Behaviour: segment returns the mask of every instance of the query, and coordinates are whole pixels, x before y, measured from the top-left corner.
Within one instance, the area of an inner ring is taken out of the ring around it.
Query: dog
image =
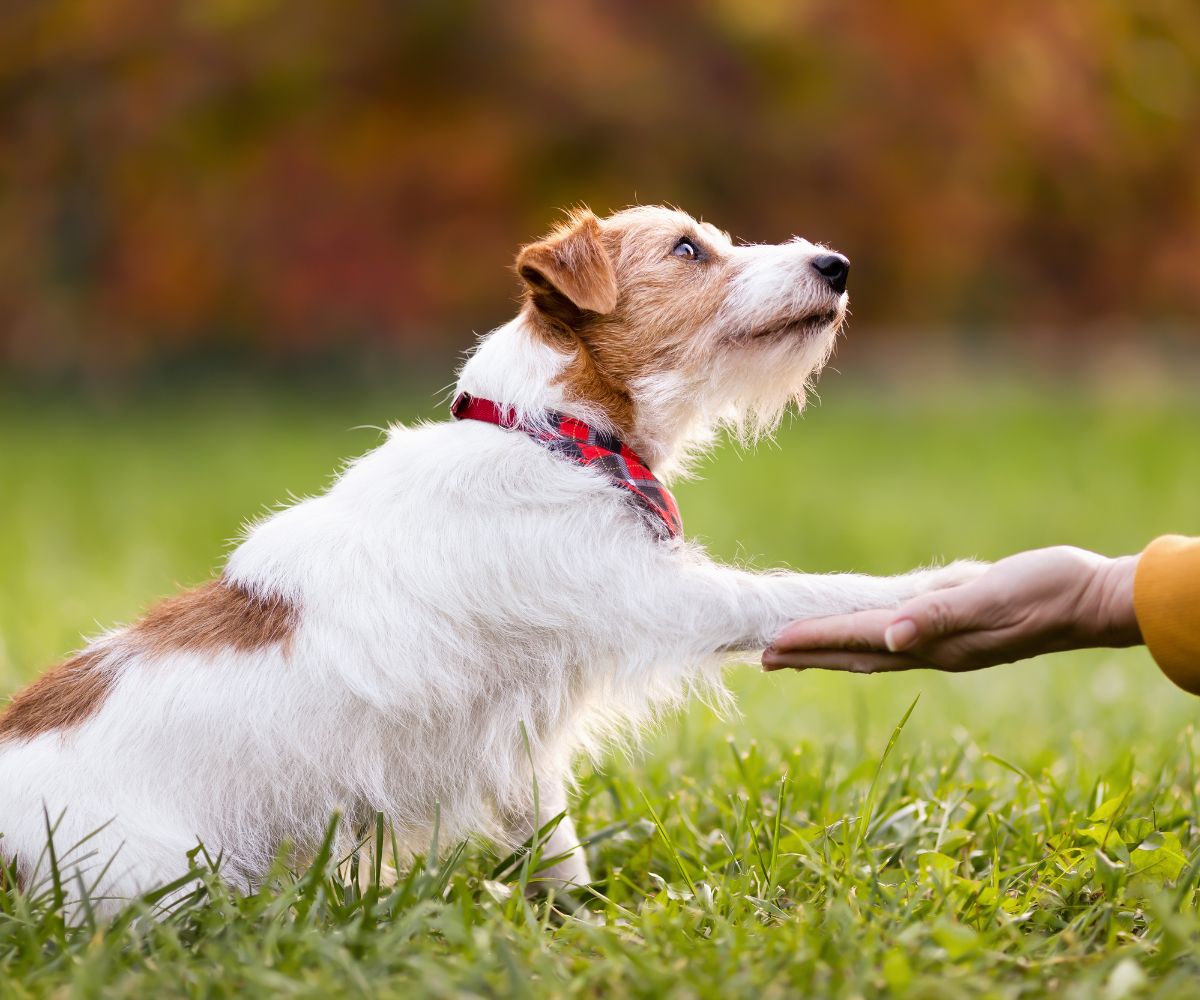
[[[635,206],[602,219],[582,208],[516,257],[523,293],[517,317],[483,337],[459,370],[452,420],[391,429],[383,445],[352,462],[325,494],[298,502],[249,527],[218,578],[161,602],[133,624],[101,636],[17,695],[0,718],[0,855],[27,888],[48,878],[50,829],[63,881],[113,905],[187,874],[187,854],[202,843],[232,887],[251,892],[284,846],[310,858],[337,813],[344,845],[383,813],[402,853],[426,848],[436,823],[443,843],[478,834],[513,848],[561,815],[543,851],[556,862],[540,874],[550,886],[585,885],[591,877],[567,808],[573,760],[698,693],[727,702],[721,671],[732,656],[764,648],[790,620],[884,606],[973,577],[973,563],[886,577],[748,571],[717,563],[682,535],[679,513],[667,486],[726,427],[749,438],[772,429],[825,363],[846,314],[848,259],[800,238],[780,245],[736,245],[727,234],[676,209]]]

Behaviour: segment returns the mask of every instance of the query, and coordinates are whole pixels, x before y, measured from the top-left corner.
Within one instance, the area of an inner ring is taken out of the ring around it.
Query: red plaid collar
[[[651,472],[642,460],[617,438],[574,418],[552,411],[546,412],[544,421],[535,425],[519,422],[514,409],[461,392],[452,403],[451,412],[456,419],[472,419],[522,431],[552,452],[600,472],[614,484],[627,491],[654,531],[663,539],[674,539],[682,534],[681,515],[672,494]]]

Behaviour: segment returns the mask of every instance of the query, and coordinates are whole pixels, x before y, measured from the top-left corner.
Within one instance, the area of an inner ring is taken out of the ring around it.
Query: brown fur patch
[[[47,732],[70,729],[82,723],[98,710],[113,684],[120,661],[130,656],[147,653],[157,655],[179,651],[211,652],[223,648],[247,651],[288,641],[294,629],[297,616],[294,608],[278,596],[258,597],[240,585],[219,579],[194,588],[158,603],[127,631],[117,650],[85,651],[49,671],[15,696],[0,718],[0,741],[30,739]]]
[[[606,248],[602,245],[600,223],[592,213],[581,211],[573,214],[569,223],[560,227],[544,239],[524,247],[518,255],[516,265],[518,272],[529,288],[530,295],[544,311],[552,314],[561,313],[567,321],[586,311],[604,315],[615,307],[618,295],[616,280]]]
[[[559,380],[569,396],[602,410],[623,436],[632,432],[635,417],[632,385],[637,378],[674,369],[687,349],[691,334],[721,306],[729,274],[708,229],[682,213],[656,208],[624,210],[600,222],[587,210],[579,210],[544,240],[522,249],[516,265],[526,285],[526,309],[534,326],[550,344],[573,355]],[[684,235],[709,248],[704,263],[685,262],[671,255],[672,247]],[[614,294],[589,298],[595,288],[606,288],[612,282]],[[578,302],[591,301],[592,307],[580,308]]]
[[[185,591],[154,606],[130,629],[129,637],[137,645],[158,654],[176,651],[213,651],[225,647],[245,651],[285,642],[293,631],[296,618],[295,609],[279,596],[258,597],[240,585],[219,579]]]
[[[0,719],[0,741],[30,739],[46,732],[76,726],[94,713],[99,707],[111,686],[113,679],[112,672],[103,668],[105,653],[84,651],[51,670],[15,696]]]

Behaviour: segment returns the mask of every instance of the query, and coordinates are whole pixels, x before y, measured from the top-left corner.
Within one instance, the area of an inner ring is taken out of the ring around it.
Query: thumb
[[[955,588],[951,590],[937,591],[914,599],[901,606],[884,632],[884,642],[890,652],[899,652],[932,641],[961,630],[965,611],[961,591],[967,588]]]

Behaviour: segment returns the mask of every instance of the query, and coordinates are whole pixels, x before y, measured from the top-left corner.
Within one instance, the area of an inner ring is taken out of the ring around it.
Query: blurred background
[[[778,241],[798,232],[851,255],[854,320],[843,358],[987,351],[1065,369],[1104,364],[1176,371],[1200,341],[1200,7],[1191,0],[1019,0],[986,8],[945,0],[909,4],[815,0],[506,0],[355,0],[346,4],[268,0],[7,0],[0,9],[0,355],[8,381],[125,386],[166,371],[339,365],[352,372],[394,358],[397,372],[444,371],[455,354],[514,310],[513,252],[580,201],[602,213],[635,202],[673,202],[749,241]]]
[[[441,416],[457,355],[515,309],[514,252],[581,201],[602,213],[635,202],[674,202],[749,241],[777,241],[799,232],[853,257],[851,330],[821,383],[823,400],[752,456],[724,446],[679,494],[688,532],[721,557],[757,564],[892,573],[935,558],[999,557],[1017,549],[1065,541],[1113,553],[1136,550],[1159,531],[1197,531],[1200,438],[1200,6],[1192,0],[1015,0],[1002,4],[877,0],[554,0],[347,0],[5,0],[0,5],[0,696],[111,623],[131,620],[154,598],[212,575],[244,522],[288,497],[322,489],[341,460],[374,447],[389,420]],[[1143,652],[1095,653],[981,677],[836,678],[742,675],[743,704],[759,738],[837,740],[853,729],[886,737],[915,688],[926,692],[922,737],[949,746],[961,726],[1028,764],[1054,729],[1059,750],[1077,734],[1092,755],[1156,746],[1173,721],[1195,719],[1195,703],[1163,681]]]

